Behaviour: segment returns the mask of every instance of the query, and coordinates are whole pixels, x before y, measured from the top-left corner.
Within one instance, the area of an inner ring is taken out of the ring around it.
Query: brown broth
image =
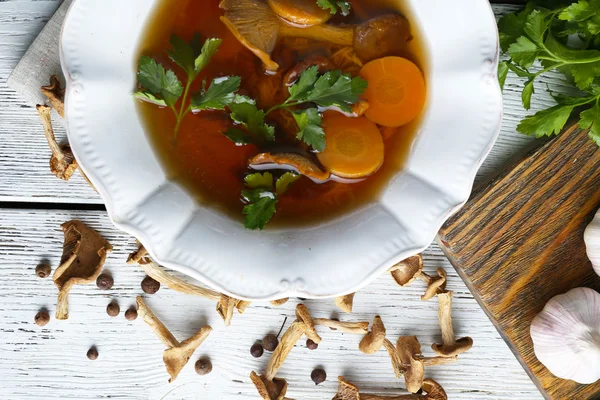
[[[148,136],[170,179],[176,180],[189,190],[201,204],[215,208],[237,219],[242,219],[241,192],[244,188],[243,178],[248,172],[248,160],[261,151],[254,146],[237,146],[220,133],[233,125],[225,112],[209,111],[194,115],[190,114],[183,120],[177,142],[172,140],[175,123],[173,112],[166,108],[161,109],[151,104],[139,102],[138,109]],[[181,70],[168,59],[166,52],[170,47],[169,38],[173,32],[188,41],[195,32],[200,32],[203,38],[218,37],[224,39],[220,50],[192,87],[192,93],[198,91],[204,78],[210,80],[217,76],[236,75],[242,78],[241,93],[248,94],[257,100],[259,108],[271,107],[279,81],[262,73],[262,63],[248,50],[240,44],[218,18],[223,13],[218,7],[220,0],[162,0],[147,26],[138,53],[154,57],[166,67],[174,70],[183,81],[185,77]],[[361,183],[347,184],[332,182],[317,184],[305,177],[297,181],[285,195],[281,196],[276,215],[270,225],[296,226],[323,222],[352,211],[376,200],[394,175],[403,168],[418,129],[419,121],[397,129],[397,134],[385,140],[385,163],[379,171]],[[329,45],[301,39],[293,41],[294,50],[290,51],[289,42],[280,40],[272,56],[285,71],[307,56],[313,54],[329,54]],[[353,15],[348,18],[335,17],[331,22],[356,23],[392,11],[386,4],[402,2],[387,0],[353,0]],[[417,31],[412,26],[414,38],[405,54],[400,54],[416,63],[425,72],[427,67],[424,50]],[[277,130],[281,143],[289,141],[281,131]],[[397,6],[394,11],[405,15],[406,8]]]

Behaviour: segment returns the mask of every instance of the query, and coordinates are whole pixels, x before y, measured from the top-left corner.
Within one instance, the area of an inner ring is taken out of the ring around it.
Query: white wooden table
[[[186,338],[207,322],[215,328],[209,340],[201,346],[175,383],[169,386],[162,360],[163,346],[141,319],[129,323],[122,315],[116,318],[109,318],[104,310],[110,299],[117,299],[123,311],[135,302],[135,296],[141,293],[140,282],[144,275],[139,268],[125,264],[126,255],[135,247],[134,239],[112,227],[97,195],[78,174],[69,182],[58,181],[48,170],[50,155],[36,111],[30,104],[6,87],[6,79],[32,41],[59,4],[59,0],[2,0],[0,4],[0,399],[99,399],[254,399],[258,397],[248,377],[251,370],[262,372],[269,358],[253,359],[249,353],[250,346],[268,332],[277,331],[285,316],[292,317],[296,299],[277,309],[267,304],[253,304],[244,315],[235,315],[232,326],[225,329],[211,302],[178,294],[164,287],[147,301],[179,339]],[[455,326],[457,334],[472,336],[476,345],[457,364],[429,369],[426,374],[443,384],[451,399],[538,399],[542,397],[438,247],[433,244],[424,254],[427,271],[443,266],[449,273],[449,288],[455,292]],[[360,338],[326,330],[319,351],[309,352],[300,341],[279,374],[290,382],[288,396],[297,399],[330,399],[335,392],[337,375],[343,375],[366,390],[387,394],[402,394],[403,383],[395,379],[387,354],[383,351],[373,356],[363,355],[356,349]],[[105,266],[115,277],[115,288],[103,293],[93,285],[75,287],[70,296],[70,317],[66,322],[53,320],[42,329],[32,322],[39,308],[47,307],[53,317],[58,292],[50,279],[40,280],[33,270],[41,260],[48,260],[55,269],[61,256],[62,234],[59,224],[74,218],[81,219],[104,235],[115,247]],[[340,318],[352,320],[371,320],[376,313],[381,314],[393,342],[400,335],[418,335],[426,351],[432,342],[440,340],[436,301],[422,302],[419,297],[424,288],[418,284],[402,290],[387,276],[383,276],[356,296],[354,314]],[[503,164],[532,146],[532,139],[514,133],[516,124],[524,114],[516,88],[517,80],[509,78],[505,95],[505,120],[500,139],[477,177],[479,182],[496,173]],[[213,374],[200,378],[193,372],[193,362],[201,355],[209,355],[214,365]],[[313,315],[327,317],[336,311],[331,301],[306,301]],[[560,89],[556,76],[540,82],[536,106],[548,105],[552,101],[544,93],[546,82]],[[310,379],[310,373],[318,365],[328,371],[328,381],[316,388]],[[96,362],[86,359],[86,351],[94,343],[101,354]],[[515,8],[511,6],[494,6],[498,15]],[[58,127],[61,138],[65,132]]]

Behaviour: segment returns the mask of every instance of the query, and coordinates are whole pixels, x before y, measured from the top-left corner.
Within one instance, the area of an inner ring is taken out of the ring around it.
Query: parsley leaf
[[[210,62],[212,58],[218,51],[222,43],[222,40],[217,38],[210,38],[205,41],[200,54],[195,58],[195,70],[198,72],[202,71]]]
[[[254,102],[244,96],[236,96],[232,102],[228,104],[228,106],[231,112],[230,116],[232,120],[242,126],[254,137],[259,141],[274,141],[275,137],[275,131],[274,127],[265,123],[265,113],[263,110],[259,110]]]
[[[509,70],[508,63],[504,61],[505,62],[500,62],[498,66],[498,75],[500,87],[503,91],[507,77]]]
[[[508,49],[508,54],[511,56],[512,60],[522,67],[527,68],[531,67],[534,63],[540,52],[540,50],[538,46],[525,36],[522,36],[517,39],[517,41],[511,44]]]
[[[263,230],[268,222],[270,221],[276,212],[276,206],[278,202],[277,196],[273,193],[269,191],[257,189],[253,191],[244,191],[248,195],[246,192],[253,192],[251,196],[254,201],[247,205],[243,209],[243,213],[246,217],[244,222],[245,228],[253,230]]]
[[[598,99],[592,107],[587,110],[582,112],[580,115],[581,121],[580,119],[579,125],[581,128],[590,130],[589,134],[590,138],[596,142],[600,147],[600,104]]]
[[[171,60],[177,64],[186,71],[189,79],[193,80],[199,71],[196,69],[195,62],[196,58],[202,54],[202,50],[201,37],[199,33],[195,33],[190,43],[185,42],[182,38],[174,34],[171,36],[170,41],[172,48],[167,52]]]
[[[157,63],[155,59],[147,56],[142,56],[139,63],[137,76],[139,84],[146,89],[149,93],[159,97],[155,100],[161,99],[168,107],[173,107],[177,102],[183,93],[183,86],[173,71],[165,69],[162,65]],[[138,94],[137,98],[148,98],[148,96]],[[143,93],[143,91],[136,93]]]
[[[225,76],[227,77],[215,78],[207,90],[205,88],[206,81],[204,82],[202,91],[192,97],[191,104],[191,108],[193,111],[212,110],[222,110],[235,99],[235,93],[239,88],[241,82],[241,78],[236,76]]]
[[[140,100],[154,104],[163,107],[167,107],[167,105],[166,101],[158,97],[152,93],[148,91],[139,91],[134,93],[134,97]]]
[[[351,3],[349,1],[329,0],[317,0],[317,4],[324,10],[330,10],[331,14],[336,14],[340,11],[343,16],[348,16],[350,12],[351,7]]]
[[[290,186],[294,183],[302,176],[294,172],[286,172],[277,180],[276,185],[276,191],[277,195],[282,195],[286,193]]]
[[[529,15],[533,10],[533,4],[529,3],[525,9],[520,12],[507,14],[499,20],[498,24],[500,35],[500,42],[503,52],[508,51],[508,47],[524,34],[525,25]]]
[[[562,20],[572,22],[576,24],[580,30],[589,35],[592,36],[600,34],[600,0],[582,0],[567,7],[559,13],[558,18]]]
[[[317,152],[323,152],[326,146],[325,133],[321,125],[323,121],[316,107],[304,110],[292,112],[300,129],[297,136],[298,140],[302,140],[309,145]]]
[[[522,93],[522,99],[523,105],[526,110],[529,110],[531,107],[531,98],[534,93],[535,93],[534,84],[534,80],[530,79],[527,83]]]
[[[257,173],[246,176],[245,183],[248,187],[252,189],[263,188],[268,189],[272,189],[274,180],[272,174],[268,172],[264,173],[265,174]]]
[[[222,132],[223,135],[239,146],[253,144],[254,142],[252,136],[248,134],[244,131],[240,129],[236,128],[229,128],[224,132]]]

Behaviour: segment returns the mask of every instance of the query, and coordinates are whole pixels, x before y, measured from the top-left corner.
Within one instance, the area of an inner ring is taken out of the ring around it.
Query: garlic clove
[[[564,294],[556,296],[549,301],[540,314],[535,317],[530,328],[530,332],[534,346],[534,351],[539,361],[543,364],[556,376],[563,379],[569,379],[582,384],[591,384],[600,379],[600,294],[589,288],[576,288]]]
[[[600,211],[598,211],[592,221],[587,227],[584,233],[584,239],[587,253],[588,257],[591,262],[594,269],[597,274],[600,275]]]

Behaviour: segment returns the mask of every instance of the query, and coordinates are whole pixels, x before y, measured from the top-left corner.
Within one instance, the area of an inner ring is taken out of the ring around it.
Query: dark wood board
[[[582,233],[600,206],[600,149],[582,130],[571,128],[529,155],[510,170],[475,193],[465,207],[449,220],[439,232],[438,242],[456,269],[541,391],[547,399],[600,399],[600,382],[590,385],[583,385],[554,377],[535,357],[529,331],[531,321],[552,297],[576,287],[585,286],[600,290],[600,278],[594,272],[586,255]]]

